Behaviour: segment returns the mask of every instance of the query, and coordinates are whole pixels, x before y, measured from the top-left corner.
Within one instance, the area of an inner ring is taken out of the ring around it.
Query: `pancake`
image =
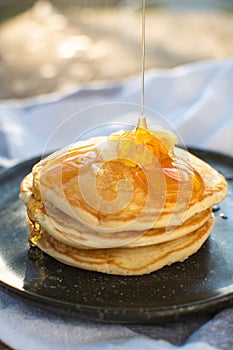
[[[128,231],[116,232],[109,234],[109,232],[99,232],[92,230],[73,219],[56,208],[55,207],[49,209],[50,217],[40,209],[37,210],[36,217],[37,221],[43,229],[55,239],[66,245],[73,247],[86,249],[97,248],[107,248],[119,246],[133,247],[146,246],[160,243],[172,240],[183,236],[197,229],[205,223],[210,218],[212,211],[210,208],[196,214],[181,224],[176,226],[170,226],[147,230],[146,232],[142,231]],[[31,184],[30,180],[32,177],[25,177],[25,181],[23,184],[25,192],[28,186],[28,191],[26,197],[30,198],[30,189]],[[34,205],[37,209],[39,206],[39,203]]]
[[[182,223],[196,214],[223,200],[227,192],[227,185],[223,176],[205,162],[184,150],[176,148],[176,152],[181,157],[188,159],[191,166],[197,170],[204,182],[204,189],[198,198],[198,200],[185,202],[185,205],[181,201],[175,202],[167,201],[162,208],[162,213],[159,207],[158,212],[159,216],[157,217],[157,208],[144,208],[144,202],[140,198],[146,195],[141,188],[137,188],[138,192],[133,202],[122,210],[113,213],[109,212],[106,214],[86,208],[84,209],[80,192],[77,187],[77,179],[74,177],[62,185],[62,190],[56,188],[44,190],[44,200],[49,203],[56,203],[56,208],[65,213],[72,218],[96,230],[104,228],[106,232],[118,232],[133,230],[141,230],[146,228],[156,228],[170,226]],[[32,175],[30,175],[30,179],[34,178],[34,183],[28,186],[40,187],[39,179],[40,169],[46,161],[45,159],[40,166],[35,167]],[[23,196],[30,196],[28,187],[25,190],[25,182],[29,181],[27,177],[21,186],[21,199],[27,203]],[[80,142],[74,146],[78,147],[83,144]],[[156,218],[152,222],[151,216]],[[87,183],[87,188],[92,186]],[[34,189],[33,195],[36,197]],[[107,177],[106,173],[103,177]],[[104,194],[100,193],[100,197]],[[143,211],[143,215],[139,214]],[[100,181],[104,180],[101,177]]]
[[[86,250],[69,247],[59,242],[45,232],[41,236],[37,243],[37,245],[41,250],[59,261],[71,266],[77,267],[88,270],[96,271],[109,274],[126,275],[141,275],[148,274],[172,263],[183,261],[199,250],[208,237],[214,224],[214,217],[212,214],[209,219],[198,229],[180,238],[167,242],[145,247],[129,248],[95,249]],[[33,225],[29,223],[30,229],[33,229]]]
[[[209,218],[211,214],[211,209],[206,210],[197,214],[180,225],[180,226],[151,229],[145,232],[135,231],[125,231],[118,233],[105,234],[89,230],[83,226],[80,230],[76,222],[66,218],[66,223],[62,222],[58,223],[47,216],[38,214],[37,216],[39,225],[53,237],[59,241],[70,246],[79,248],[80,246],[84,249],[99,248],[109,248],[121,246],[128,247],[146,246],[160,243],[172,240],[185,235],[195,230],[204,224]],[[66,216],[62,213],[56,217],[62,219]]]
[[[35,198],[36,196],[33,187],[38,185],[37,180],[33,182],[38,173],[30,174],[22,181],[21,188],[21,198],[28,207],[32,207],[33,215],[34,219],[47,231],[56,239],[63,231],[63,243],[78,247],[84,245],[97,248],[124,245],[133,242],[131,246],[154,244],[184,235],[182,232],[190,232],[194,229],[198,228],[198,221],[202,215],[201,225],[204,215],[207,220],[207,212],[211,206],[221,201],[225,196],[227,192],[227,186],[224,177],[206,163],[194,156],[183,150],[179,150],[183,154],[188,153],[191,165],[197,169],[203,180],[204,188],[197,201],[190,201],[188,204],[176,203],[169,205],[171,203],[165,203],[159,216],[153,225],[151,218],[147,220],[149,213],[153,220],[154,213],[143,211],[143,214],[138,218],[130,215],[132,210],[128,207],[123,210],[127,213],[122,221],[123,216],[122,211],[118,215],[109,213],[109,217],[101,218],[97,212],[93,221],[93,215],[89,212],[84,212],[83,208],[79,208],[80,201],[76,199],[77,193],[72,194],[72,203],[69,203],[67,210],[67,203],[64,198],[49,190],[50,196],[46,202],[46,211],[40,209],[40,201]],[[140,206],[141,201],[135,199],[134,207],[144,210]],[[64,186],[73,188],[73,183],[69,180]],[[160,229],[160,233],[156,234],[157,229]],[[144,235],[147,231],[151,234]],[[107,234],[114,233],[114,236]],[[95,219],[96,223],[92,224]]]
[[[43,251],[58,260],[72,266],[111,274],[130,275],[139,275],[149,273],[178,261],[182,261],[197,251],[208,237],[214,224],[214,219],[211,208],[215,204],[223,200],[227,193],[227,184],[223,176],[205,162],[185,150],[175,147],[176,137],[165,131],[157,133],[146,129],[137,128],[133,131],[113,134],[108,137],[101,137],[78,142],[54,153],[37,163],[21,183],[20,198],[26,204],[29,230],[29,241],[32,246],[37,246]]]

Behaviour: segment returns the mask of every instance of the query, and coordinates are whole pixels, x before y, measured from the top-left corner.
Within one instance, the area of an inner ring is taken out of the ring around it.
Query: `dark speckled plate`
[[[100,321],[132,323],[164,321],[187,316],[191,313],[214,312],[233,303],[233,159],[219,154],[197,150],[191,151],[211,164],[227,178],[229,186],[229,194],[216,213],[216,224],[210,238],[198,252],[183,263],[177,263],[149,275],[137,277],[128,277],[114,276],[73,268],[62,264],[42,253],[38,260],[29,259],[24,205],[18,199],[19,185],[23,176],[29,172],[32,166],[38,159],[33,159],[18,165],[0,174],[0,284],[5,290],[23,298],[24,300],[53,311],[77,316],[82,318]]]

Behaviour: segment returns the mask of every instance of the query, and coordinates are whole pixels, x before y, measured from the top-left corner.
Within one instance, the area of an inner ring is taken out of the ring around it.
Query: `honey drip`
[[[34,227],[31,231],[29,235],[29,243],[31,247],[35,247],[37,244],[37,243],[41,237],[42,233],[40,224],[37,222],[33,223]]]
[[[140,119],[144,120],[145,122],[144,111],[144,82],[145,64],[145,16],[146,18],[145,13],[146,4],[145,1],[147,0],[142,0],[142,27],[141,40],[142,38],[141,47],[141,53],[142,51],[141,62],[142,66],[141,67],[141,115],[139,118],[139,125],[140,123]],[[142,125],[140,126],[144,127],[147,125]]]
[[[31,247],[36,247],[39,240],[41,238],[42,232],[40,224],[36,221],[31,221],[32,227],[31,226],[29,234],[28,236],[28,240]]]
[[[161,179],[161,174],[156,178],[155,174],[159,172],[163,173],[166,190],[166,197],[176,196],[182,192],[186,195],[189,192],[192,198],[198,198],[202,193],[204,186],[203,180],[196,170],[190,166],[187,162],[174,154],[173,148],[170,149],[153,133],[149,130],[138,126],[135,130],[124,133],[120,136],[118,150],[118,155],[122,162],[135,168],[135,172],[134,177],[138,184],[148,193],[149,181],[151,186],[157,194],[159,191],[159,179]],[[139,125],[142,125],[141,121]]]
[[[141,115],[138,119],[137,129],[138,128],[147,129],[147,126],[146,117]]]
[[[38,211],[44,211],[44,207],[41,201],[38,201],[35,197],[33,193],[27,205],[27,212],[30,223],[29,228],[30,226],[29,238],[28,236],[30,247],[35,247],[42,234],[42,230],[40,225],[37,220],[36,215]],[[38,176],[37,179],[39,178]],[[38,182],[37,185],[38,187]]]

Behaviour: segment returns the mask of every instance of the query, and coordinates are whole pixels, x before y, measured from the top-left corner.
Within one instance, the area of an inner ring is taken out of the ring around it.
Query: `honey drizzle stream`
[[[141,70],[141,113],[138,119],[137,127],[147,129],[146,117],[144,115],[144,101],[145,91],[144,84],[145,64],[145,10],[146,0],[142,0],[142,21],[141,37],[142,35],[141,48],[142,52],[141,59],[142,60],[141,65],[142,63]]]

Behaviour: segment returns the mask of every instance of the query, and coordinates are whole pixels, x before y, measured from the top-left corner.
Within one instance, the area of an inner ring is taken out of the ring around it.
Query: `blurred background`
[[[69,91],[85,83],[92,81],[108,80],[119,81],[141,71],[141,0],[41,0],[37,1],[29,0],[0,0],[0,99],[23,98],[59,91]],[[224,1],[166,0],[157,1],[147,0],[146,35],[146,69],[155,68],[165,69],[192,62],[209,59],[221,59],[233,56],[233,0]]]

